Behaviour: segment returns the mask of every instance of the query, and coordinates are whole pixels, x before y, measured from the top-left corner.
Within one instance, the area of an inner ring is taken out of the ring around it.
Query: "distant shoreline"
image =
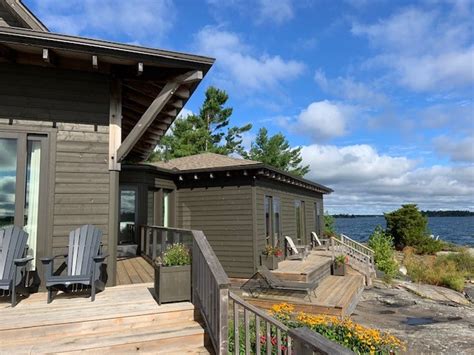
[[[474,216],[474,211],[466,211],[451,210],[447,211],[421,211],[422,214],[428,217],[470,217]],[[362,218],[379,217],[383,217],[383,214],[333,214],[332,217],[337,218]]]

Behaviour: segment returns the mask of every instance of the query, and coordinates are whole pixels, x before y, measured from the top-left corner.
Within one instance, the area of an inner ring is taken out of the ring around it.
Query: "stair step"
[[[122,352],[139,351],[153,352],[168,351],[173,349],[177,350],[185,344],[188,347],[198,348],[206,345],[205,333],[203,327],[198,322],[190,321],[182,321],[170,325],[164,326],[160,324],[153,325],[111,330],[107,329],[92,329],[90,333],[78,334],[71,336],[54,337],[54,346],[52,349],[51,340],[47,334],[45,336],[12,344],[6,344],[2,343],[1,353],[60,353],[80,351],[96,352],[103,351],[118,351]]]

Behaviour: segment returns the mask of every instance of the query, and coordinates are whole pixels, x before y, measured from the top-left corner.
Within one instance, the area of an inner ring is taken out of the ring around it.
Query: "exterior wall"
[[[100,74],[74,72],[51,68],[33,67],[21,65],[0,64],[0,131],[6,131],[18,128],[28,132],[47,130],[50,142],[49,157],[49,177],[46,186],[49,196],[47,210],[48,218],[40,223],[48,223],[48,231],[45,242],[48,246],[45,254],[37,257],[61,253],[66,250],[69,231],[83,224],[94,224],[103,231],[103,244],[107,247],[110,193],[109,188],[108,154],[109,142],[108,124],[109,116],[109,80]]]
[[[295,200],[300,200],[305,202],[305,233],[306,243],[310,244],[310,233],[315,230],[315,220],[314,215],[316,202],[320,202],[320,226],[322,226],[323,220],[323,198],[322,194],[305,190],[271,181],[258,180],[256,186],[256,216],[257,234],[256,232],[258,255],[265,248],[265,222],[264,199],[266,195],[280,198],[281,210],[281,225],[282,237],[289,236],[296,242],[296,226],[295,209],[294,204]],[[317,231],[318,236],[321,235],[321,230]]]
[[[248,185],[240,186],[182,188],[178,190],[176,214],[178,227],[203,231],[225,270],[230,277],[250,277],[254,271],[254,251],[252,203],[252,187]]]

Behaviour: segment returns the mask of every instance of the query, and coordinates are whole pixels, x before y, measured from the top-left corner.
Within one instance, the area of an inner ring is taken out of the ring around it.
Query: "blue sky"
[[[427,1],[351,0],[344,1],[274,0],[185,1],[155,0],[100,1],[100,7],[94,0],[25,0],[27,4],[52,31],[207,55],[218,60],[184,110],[196,112],[203,99],[203,92],[209,84],[229,91],[229,105],[234,108],[233,124],[253,123],[253,131],[244,138],[248,146],[260,127],[267,127],[271,133],[283,132],[293,146],[302,146],[303,160],[312,168],[307,177],[332,187],[336,192],[326,198],[326,207],[330,212],[353,213],[379,213],[397,208],[402,203],[418,203],[422,209],[474,209],[474,68],[473,1]]]

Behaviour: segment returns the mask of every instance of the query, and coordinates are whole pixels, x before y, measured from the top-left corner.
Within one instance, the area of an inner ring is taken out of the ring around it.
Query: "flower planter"
[[[266,266],[269,270],[274,270],[278,268],[278,264],[281,259],[280,257],[273,255],[261,255],[260,258],[260,262],[262,266]]]
[[[345,276],[345,272],[346,266],[345,264],[339,263],[334,262],[332,265],[332,274],[336,276]]]
[[[171,266],[155,265],[155,274],[154,285],[156,297],[159,304],[168,302],[191,301],[191,265],[177,266]]]

